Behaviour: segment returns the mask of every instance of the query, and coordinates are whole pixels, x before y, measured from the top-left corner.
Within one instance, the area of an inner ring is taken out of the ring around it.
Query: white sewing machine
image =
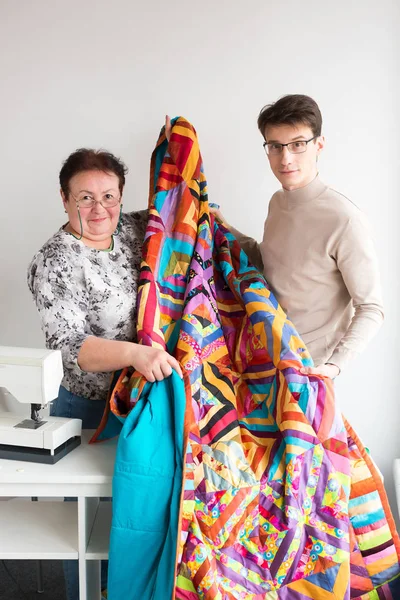
[[[81,443],[81,420],[47,416],[43,419],[40,414],[41,408],[46,406],[58,396],[59,387],[63,377],[61,351],[57,351],[0,346],[0,388],[3,398],[0,408],[0,458],[54,464]],[[19,402],[26,406],[26,419],[21,413]],[[30,419],[28,408],[30,404]]]

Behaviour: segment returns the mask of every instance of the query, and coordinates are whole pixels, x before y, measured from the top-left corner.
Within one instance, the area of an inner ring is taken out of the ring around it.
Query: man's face
[[[287,146],[284,146],[279,154],[275,154],[269,153],[268,158],[272,171],[283,187],[288,190],[294,190],[308,185],[316,176],[318,172],[317,165],[317,157],[323,149],[325,140],[323,136],[319,136],[306,145],[306,151],[298,154],[290,153]],[[296,126],[288,125],[267,126],[264,133],[266,141],[270,143],[284,144],[304,140],[309,140],[315,136],[310,127],[300,123]]]

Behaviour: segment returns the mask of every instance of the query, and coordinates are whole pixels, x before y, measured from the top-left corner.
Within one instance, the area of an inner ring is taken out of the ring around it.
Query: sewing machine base
[[[37,448],[0,444],[0,458],[5,459],[32,462],[50,464],[54,464],[56,463],[70,452],[81,444],[81,436],[75,436],[62,444],[54,450],[54,454],[51,454],[49,450],[42,448]]]

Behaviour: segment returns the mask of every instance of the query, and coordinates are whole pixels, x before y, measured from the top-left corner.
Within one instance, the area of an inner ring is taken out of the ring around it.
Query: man
[[[260,265],[278,300],[306,344],[315,364],[315,368],[302,368],[303,373],[323,375],[334,378],[351,359],[360,353],[382,324],[383,310],[377,259],[366,219],[360,210],[347,198],[323,183],[319,177],[317,165],[318,158],[324,147],[325,139],[321,134],[322,118],[318,105],[312,98],[302,95],[287,95],[261,110],[258,120],[258,127],[265,140],[264,145],[272,171],[283,187],[271,197],[261,245],[228,225],[254,264]],[[223,221],[220,211],[212,210]]]

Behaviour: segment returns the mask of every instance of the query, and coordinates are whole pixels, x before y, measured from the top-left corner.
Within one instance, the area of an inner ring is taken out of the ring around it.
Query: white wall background
[[[230,222],[259,238],[269,198],[278,186],[268,170],[255,120],[261,107],[287,93],[305,93],[314,97],[322,108],[327,146],[320,163],[322,179],[349,196],[366,212],[374,225],[386,300],[386,320],[383,329],[364,353],[339,379],[337,390],[342,409],[371,451],[384,474],[392,505],[395,509],[391,461],[400,454],[400,397],[398,383],[399,289],[398,192],[399,164],[399,42],[400,14],[397,0],[275,1],[266,0],[140,1],[24,0],[0,0],[0,172],[1,234],[0,343],[8,345],[43,346],[37,313],[26,286],[26,266],[34,253],[65,219],[58,192],[58,174],[61,163],[73,149],[83,146],[104,147],[121,156],[130,168],[125,194],[125,207],[132,210],[147,206],[149,158],[166,112],[187,117],[197,128],[209,184],[210,199],[219,202]]]

